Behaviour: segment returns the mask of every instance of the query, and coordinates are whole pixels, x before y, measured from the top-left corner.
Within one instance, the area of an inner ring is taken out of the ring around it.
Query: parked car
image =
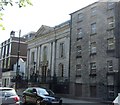
[[[0,105],[20,105],[20,99],[15,90],[13,89],[15,88],[4,87],[0,87]]]
[[[29,87],[31,88],[27,88],[23,93],[23,102],[24,104],[29,103],[35,104],[38,105],[42,105],[40,104],[45,105],[62,105],[62,101],[61,98],[58,97],[53,93],[54,92],[48,89],[37,87]]]

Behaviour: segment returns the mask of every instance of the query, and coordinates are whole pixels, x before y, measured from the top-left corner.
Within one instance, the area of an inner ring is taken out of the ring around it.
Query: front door
[[[47,70],[47,66],[42,66],[42,81],[45,82],[46,82]]]
[[[82,95],[82,84],[78,83],[76,83],[75,86],[75,96],[81,97]]]
[[[96,97],[96,86],[90,86],[90,96],[92,97]]]

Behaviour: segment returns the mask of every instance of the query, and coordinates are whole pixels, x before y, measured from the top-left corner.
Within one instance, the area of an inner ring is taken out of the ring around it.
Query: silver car
[[[20,99],[15,90],[13,89],[15,88],[4,87],[0,87],[0,105],[20,105]]]

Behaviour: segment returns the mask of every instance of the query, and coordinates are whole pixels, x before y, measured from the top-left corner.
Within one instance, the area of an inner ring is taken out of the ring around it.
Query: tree
[[[2,18],[4,14],[1,12],[4,11],[4,7],[10,5],[11,5],[11,7],[16,4],[17,6],[18,4],[19,8],[24,7],[28,4],[28,5],[32,5],[31,0],[0,0],[0,28],[1,26],[2,30],[5,30],[5,28],[2,23],[3,18]]]

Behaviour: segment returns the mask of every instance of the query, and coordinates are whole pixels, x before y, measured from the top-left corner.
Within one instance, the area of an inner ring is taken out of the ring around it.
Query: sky
[[[2,22],[5,27],[5,30],[1,30],[0,28],[0,44],[6,40],[10,38],[10,32],[13,31],[11,30],[16,31],[16,36],[18,36],[18,33],[20,29],[21,31],[21,36],[22,36],[32,31],[36,31],[35,32],[42,26],[40,25],[45,25],[53,27],[62,23],[70,19],[70,13],[72,13],[84,7],[97,1],[99,0],[31,0],[33,5],[33,6],[26,5],[28,6],[21,8],[20,9],[17,5],[11,6],[13,7],[9,6],[5,7],[4,13],[3,20]]]

